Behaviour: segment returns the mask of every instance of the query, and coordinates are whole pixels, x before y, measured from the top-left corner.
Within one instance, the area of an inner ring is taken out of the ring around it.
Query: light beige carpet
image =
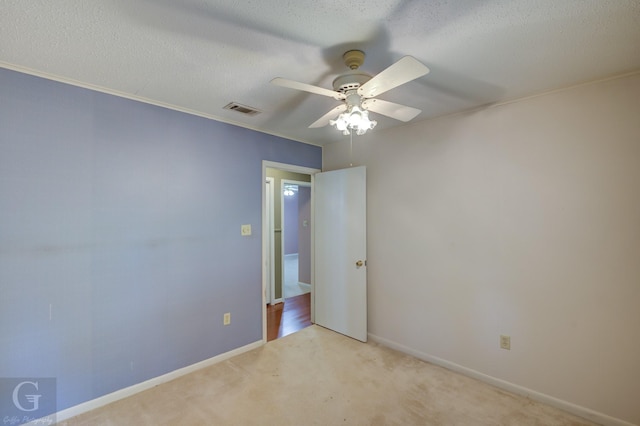
[[[556,409],[504,391],[373,343],[364,344],[317,326],[311,326],[299,332],[271,342],[259,348],[125,399],[61,423],[65,425],[591,425],[587,421]]]

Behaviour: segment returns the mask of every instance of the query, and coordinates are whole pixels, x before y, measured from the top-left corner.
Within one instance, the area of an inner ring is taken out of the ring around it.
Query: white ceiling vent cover
[[[262,111],[252,107],[240,104],[235,102],[232,102],[228,104],[223,108],[226,109],[232,110],[243,114],[253,116],[261,113]]]

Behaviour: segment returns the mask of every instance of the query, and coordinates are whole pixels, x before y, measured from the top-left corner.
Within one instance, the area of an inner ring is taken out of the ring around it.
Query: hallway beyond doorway
[[[282,303],[267,306],[267,341],[271,341],[290,334],[294,333],[311,325],[310,316],[310,292],[304,294],[288,298]]]
[[[299,256],[296,252],[295,254],[289,254],[284,256],[284,289],[283,297],[288,298],[302,294],[309,293],[311,288],[310,284],[299,282]]]
[[[284,302],[267,306],[267,342],[276,339],[298,331],[312,324],[310,320],[310,285],[298,282],[298,254],[290,254],[284,256],[284,275],[283,288]]]

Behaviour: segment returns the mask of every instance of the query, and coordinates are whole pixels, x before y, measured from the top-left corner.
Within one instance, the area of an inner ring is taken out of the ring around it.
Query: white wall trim
[[[291,172],[310,175],[312,176],[316,173],[320,172],[322,170],[313,168],[283,163],[266,160],[263,160],[263,169],[265,172],[265,179],[266,177],[266,168],[272,168],[281,170]],[[308,183],[307,181],[303,183]]]
[[[411,348],[401,344],[376,335],[368,332],[368,337],[372,341],[401,352],[461,374],[481,381],[505,390],[560,409],[581,417],[596,423],[608,426],[634,426],[633,424],[607,415],[536,391],[490,376],[477,371],[417,350]]]
[[[264,341],[260,340],[255,342],[233,350],[224,353],[194,364],[181,368],[165,374],[94,399],[63,410],[56,413],[56,421],[60,422],[98,408],[111,403],[131,396],[159,385],[199,370],[221,362],[264,345]],[[35,420],[33,424],[42,424]]]

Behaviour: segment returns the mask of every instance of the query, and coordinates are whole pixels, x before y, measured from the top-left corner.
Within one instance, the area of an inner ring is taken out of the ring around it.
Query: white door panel
[[[367,291],[366,268],[366,167],[356,167],[314,174],[315,266],[315,323],[361,341],[367,342]]]

